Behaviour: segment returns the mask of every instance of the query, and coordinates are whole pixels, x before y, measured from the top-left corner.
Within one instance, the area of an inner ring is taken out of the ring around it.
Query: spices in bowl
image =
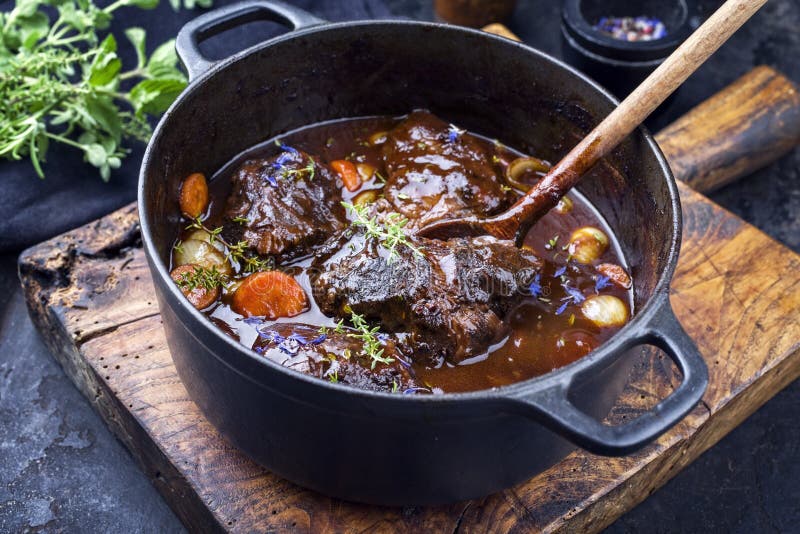
[[[619,40],[631,42],[638,41],[648,41],[660,39],[667,35],[667,31],[665,25],[659,19],[646,16],[639,16],[635,17],[602,17],[594,26],[595,29]]]

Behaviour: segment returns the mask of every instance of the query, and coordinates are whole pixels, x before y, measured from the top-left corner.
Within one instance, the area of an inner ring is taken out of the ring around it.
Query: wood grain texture
[[[380,508],[337,501],[296,486],[265,471],[223,440],[188,398],[169,357],[143,253],[140,247],[136,212],[133,206],[26,251],[20,258],[20,275],[33,319],[68,375],[91,401],[187,526],[196,531],[403,532],[507,532],[537,530],[547,532],[596,532],[639,503],[800,374],[800,257],[684,186],[680,186],[685,213],[684,244],[670,299],[680,320],[697,343],[710,368],[711,382],[703,404],[655,443],[634,455],[620,458],[597,457],[578,450],[534,479],[483,499],[435,508]],[[613,422],[632,417],[664,396],[678,381],[671,363],[656,352],[642,350],[630,382],[609,419]]]
[[[701,192],[713,191],[774,161],[800,143],[800,90],[782,74],[767,66],[758,66],[672,123],[656,135],[656,140],[667,158],[675,176]]]

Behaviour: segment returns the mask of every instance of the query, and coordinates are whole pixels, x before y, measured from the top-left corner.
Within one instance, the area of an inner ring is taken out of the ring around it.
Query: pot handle
[[[515,412],[535,418],[590,452],[603,455],[625,455],[638,449],[655,439],[677,423],[696,406],[701,399],[708,383],[708,371],[704,360],[693,342],[680,325],[672,310],[667,295],[662,295],[654,313],[644,325],[638,334],[613,351],[617,354],[643,344],[651,344],[663,350],[681,370],[683,377],[680,386],[653,408],[630,422],[615,426],[606,425],[582,411],[571,402],[569,396],[572,380],[561,382],[547,389],[531,394],[522,394],[513,397],[512,402],[515,406]]]
[[[246,23],[258,20],[267,20],[283,24],[295,31],[327,22],[301,9],[277,0],[247,0],[212,10],[189,21],[180,30],[176,39],[176,50],[189,75],[190,81],[195,79],[210,69],[217,61],[210,60],[199,50],[199,44],[208,38]]]

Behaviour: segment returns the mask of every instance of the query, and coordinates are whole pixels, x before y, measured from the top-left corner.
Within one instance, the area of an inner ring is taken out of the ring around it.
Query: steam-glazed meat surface
[[[347,248],[353,247],[352,253],[329,261],[314,270],[320,273],[313,281],[314,292],[321,310],[327,315],[340,316],[348,309],[382,325],[388,332],[405,332],[411,335],[411,344],[434,361],[444,359],[452,363],[457,363],[480,354],[507,335],[510,330],[504,321],[510,309],[523,297],[541,264],[532,253],[515,247],[513,243],[488,237],[471,239],[455,239],[445,242],[433,240],[414,240],[415,251],[405,245],[397,248],[395,257],[391,258],[374,239],[354,240]]]
[[[268,159],[255,159],[247,161],[232,176],[232,188],[225,207],[225,235],[232,242],[243,240],[259,254],[277,257],[282,260],[292,259],[306,255],[329,236],[342,231],[346,227],[344,211],[341,205],[341,180],[325,165],[318,159],[292,148],[288,147],[278,155]]]
[[[499,213],[512,204],[515,197],[503,182],[494,147],[424,111],[412,112],[404,121],[389,132],[383,148],[387,178],[384,194],[395,210],[412,221],[411,227],[420,227],[439,219],[473,215],[487,216]]]
[[[321,123],[264,141],[205,181],[205,169],[195,169],[183,179],[176,202],[185,219],[171,254],[170,276],[188,300],[218,328],[266,360],[325,381],[373,391],[404,394],[434,394],[492,388],[538,376],[579,359],[614,335],[630,319],[633,280],[608,225],[578,192],[573,192],[535,224],[521,245],[488,237],[439,241],[416,237],[416,230],[439,219],[464,216],[487,217],[503,211],[548,171],[549,163],[474,133],[469,133],[423,110],[401,117],[370,117]]]

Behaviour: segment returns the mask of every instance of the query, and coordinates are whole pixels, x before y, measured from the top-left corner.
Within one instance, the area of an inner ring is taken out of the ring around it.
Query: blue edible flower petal
[[[299,152],[298,150],[290,146],[281,143],[280,148],[285,152],[289,152],[294,154],[298,154]]]
[[[534,278],[529,287],[529,290],[532,296],[539,297],[542,293],[542,287],[540,282],[541,278],[541,275],[537,273]]]
[[[290,355],[296,355],[302,345],[296,340],[294,339],[287,338],[277,346],[283,352]]]
[[[259,336],[267,340],[277,344],[283,343],[287,339],[282,336],[277,332],[273,330],[258,330]]]
[[[273,187],[277,187],[278,184],[276,179],[273,175],[269,174],[266,177],[267,182]]]
[[[241,320],[245,323],[251,325],[260,325],[263,323],[263,319],[262,319],[258,317],[248,317]]]
[[[319,344],[323,342],[327,339],[327,335],[325,334],[320,334],[318,337],[308,342],[310,344],[315,345]]]
[[[604,275],[599,275],[596,280],[595,287],[595,292],[598,293],[606,287],[610,285],[610,278]]]
[[[554,272],[554,277],[559,277],[565,274],[567,268],[566,265],[561,267]]]
[[[565,300],[561,305],[556,311],[556,315],[561,315],[565,310],[570,301],[571,300]]]
[[[289,336],[288,336],[287,340],[291,340],[295,341],[301,345],[307,345],[308,343],[307,339],[301,335],[299,334],[294,333]]]
[[[448,142],[453,143],[457,140],[459,136],[466,131],[458,128],[454,124],[450,124],[448,131]]]
[[[568,294],[569,298],[577,303],[583,302],[585,300],[585,296],[577,289],[565,284],[562,286],[567,294]]]

